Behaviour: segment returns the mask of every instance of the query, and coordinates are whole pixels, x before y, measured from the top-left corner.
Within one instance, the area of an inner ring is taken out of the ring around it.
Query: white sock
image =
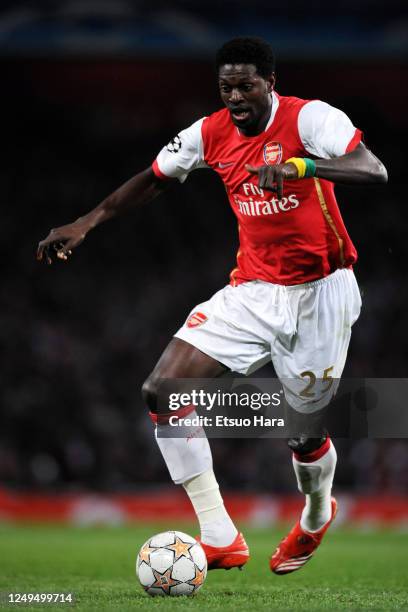
[[[200,524],[201,538],[204,543],[214,546],[227,546],[232,543],[238,533],[225,508],[212,467],[212,454],[204,429],[200,426],[188,428],[183,427],[183,434],[187,437],[169,437],[174,435],[175,427],[165,423],[158,423],[155,432],[155,437],[168,469],[171,477],[176,484],[182,484],[190,498]],[[189,418],[196,416],[195,411],[190,414]]]
[[[172,479],[177,484],[181,484],[190,479],[212,468],[212,456],[210,447],[204,430],[201,426],[177,428],[166,423],[158,424],[155,430],[155,435],[157,443],[162,454]],[[186,437],[171,437],[176,432]],[[197,416],[194,410],[188,417],[191,418]]]
[[[238,532],[225,508],[213,470],[210,469],[205,472],[183,483],[183,486],[190,498],[200,524],[202,542],[209,545],[221,547],[230,545],[236,537]]]
[[[320,458],[310,463],[304,463],[298,460],[293,455],[293,464],[297,480],[299,491],[305,494],[306,498],[306,502],[301,517],[300,524],[303,530],[310,532],[314,532],[319,530],[331,519],[331,491],[337,459],[336,449],[331,441],[328,451]]]

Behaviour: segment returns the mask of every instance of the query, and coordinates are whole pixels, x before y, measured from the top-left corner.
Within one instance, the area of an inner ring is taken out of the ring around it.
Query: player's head
[[[239,37],[226,42],[218,51],[216,55],[216,63],[221,97],[224,103],[230,111],[232,120],[244,133],[256,133],[258,128],[269,114],[271,102],[270,96],[275,82],[275,59],[271,46],[265,41],[256,37]]]

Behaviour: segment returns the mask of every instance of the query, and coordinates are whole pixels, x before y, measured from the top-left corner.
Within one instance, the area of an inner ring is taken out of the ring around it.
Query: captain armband
[[[312,159],[306,158],[291,157],[284,162],[287,163],[291,163],[295,165],[297,169],[299,179],[304,178],[310,178],[315,176],[316,170],[316,164]]]

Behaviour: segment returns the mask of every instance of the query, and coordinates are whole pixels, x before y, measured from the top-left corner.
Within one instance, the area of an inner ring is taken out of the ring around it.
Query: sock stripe
[[[149,411],[149,416],[154,424],[168,424],[170,417],[182,418],[193,412],[195,409],[194,405],[191,404],[180,409],[166,413],[161,413],[157,414]]]
[[[321,446],[317,449],[308,454],[304,455],[294,452],[293,454],[296,460],[302,463],[311,463],[318,460],[325,455],[328,451],[330,447],[331,441],[328,436]]]

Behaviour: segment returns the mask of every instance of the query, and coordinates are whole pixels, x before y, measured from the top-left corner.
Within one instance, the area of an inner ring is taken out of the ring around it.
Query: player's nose
[[[243,97],[239,89],[235,88],[234,87],[231,91],[230,96],[230,102],[234,104],[235,104],[243,100]]]

